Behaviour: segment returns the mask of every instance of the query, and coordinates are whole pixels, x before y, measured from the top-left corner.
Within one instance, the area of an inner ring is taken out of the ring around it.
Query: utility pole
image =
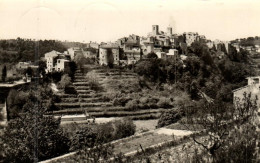
[[[175,57],[175,83],[176,85],[177,77],[177,73],[176,60],[176,54]]]

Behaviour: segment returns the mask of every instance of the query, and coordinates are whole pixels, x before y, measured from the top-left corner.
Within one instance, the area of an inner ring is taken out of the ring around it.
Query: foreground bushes
[[[0,156],[0,162],[35,162],[47,159],[61,155],[65,153],[69,152],[69,140],[65,133],[59,128],[60,121],[51,117],[45,117],[41,116],[36,117],[33,113],[26,113],[20,117],[13,120],[9,121],[8,126],[4,130],[3,135],[0,136],[0,149],[3,151],[2,156]],[[37,126],[34,118],[37,118],[38,125]]]
[[[124,119],[122,120],[118,120],[114,122],[114,129],[115,127],[114,134],[114,139],[118,139],[127,137],[133,135],[134,135],[135,131],[136,131],[136,127],[132,120],[128,119]]]
[[[74,134],[72,133],[73,135],[71,139],[71,150],[73,150],[82,149],[86,147],[90,148],[94,146],[96,145],[94,144],[106,143],[115,140],[123,138],[130,136],[134,134],[136,130],[136,127],[131,119],[122,119],[122,120],[118,120],[111,122],[108,123],[91,126],[85,126],[81,128]]]

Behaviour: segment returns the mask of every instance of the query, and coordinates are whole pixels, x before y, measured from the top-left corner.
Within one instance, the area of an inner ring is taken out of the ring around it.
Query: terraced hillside
[[[126,70],[114,69],[110,69],[98,67],[90,69],[88,73],[83,73],[78,69],[75,74],[75,79],[73,83],[74,87],[78,94],[60,94],[61,102],[56,104],[60,109],[59,111],[55,111],[54,114],[59,115],[78,114],[83,112],[87,112],[91,116],[96,117],[130,117],[134,119],[153,119],[158,118],[161,112],[166,109],[156,107],[142,108],[133,109],[125,106],[115,105],[114,98],[120,96],[122,93],[127,94],[132,92],[136,92],[141,91],[138,87],[138,76],[134,72]],[[97,89],[93,88],[93,81],[99,88]]]

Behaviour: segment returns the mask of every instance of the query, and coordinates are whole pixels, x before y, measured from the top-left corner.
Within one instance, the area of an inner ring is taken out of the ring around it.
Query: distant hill
[[[238,43],[242,46],[249,46],[260,45],[260,37],[256,36],[254,37],[242,38],[240,39],[232,40],[231,43]]]
[[[37,41],[29,39],[24,39],[19,38],[15,39],[5,40],[0,40],[0,64],[7,63],[16,63],[20,61],[30,61],[35,62],[45,55],[44,54],[50,51],[55,50],[61,52],[67,51],[66,50],[66,46],[63,45],[60,41],[50,40],[41,40]]]

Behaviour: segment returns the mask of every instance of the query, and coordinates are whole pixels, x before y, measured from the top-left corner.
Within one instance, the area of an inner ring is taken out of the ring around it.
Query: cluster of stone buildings
[[[232,43],[232,46],[235,47],[238,52],[240,51],[240,49],[246,50],[247,51],[251,54],[260,53],[260,45],[248,46],[241,46],[239,42],[235,42],[237,43]]]
[[[46,67],[46,71],[47,73],[49,72],[58,71],[62,71],[66,68],[65,67],[69,66],[69,63],[71,59],[71,56],[69,54],[63,53],[58,52],[53,50],[54,51],[49,52],[45,54]]]
[[[198,41],[206,44],[210,48],[215,48],[216,51],[220,52],[219,55],[223,55],[226,53],[230,53],[231,46],[230,42],[226,42],[218,40],[213,41],[207,40],[205,36],[197,33],[191,32],[184,33],[180,35],[174,34],[171,26],[167,28],[166,32],[159,30],[159,25],[152,25],[152,32],[148,33],[146,37],[140,37],[136,35],[132,35],[119,39],[114,43],[101,44],[99,47],[99,60],[101,65],[108,65],[109,63],[118,64],[133,64],[142,58],[145,58],[146,55],[153,52],[160,58],[165,59],[174,58],[173,55],[186,55],[188,52],[187,48],[191,46],[193,42]]]
[[[172,27],[168,27],[166,32],[162,31],[159,31],[159,25],[152,25],[152,32],[148,33],[146,37],[140,37],[133,34],[128,37],[120,38],[114,43],[101,44],[99,48],[99,62],[101,65],[116,64],[116,65],[133,64],[140,60],[141,58],[145,58],[147,54],[154,52],[159,58],[165,59],[174,58],[172,57],[181,53],[175,48],[179,47],[186,48],[191,45],[195,41],[206,41],[205,36],[198,35],[197,33],[185,33],[182,35],[173,34]]]
[[[44,59],[46,63],[46,72],[60,71],[64,71],[69,65],[72,60],[74,60],[77,55],[81,55],[85,57],[86,58],[91,58],[96,59],[97,57],[98,49],[92,48],[93,47],[80,48],[78,47],[68,48],[66,52],[61,53],[54,50],[45,54]]]
[[[63,70],[67,63],[71,60],[75,59],[75,56],[82,55],[86,58],[92,58],[101,65],[107,65],[111,64],[116,65],[125,65],[134,64],[141,59],[146,57],[146,55],[150,53],[155,53],[159,58],[166,59],[170,59],[175,57],[173,56],[179,55],[183,58],[188,52],[188,47],[192,45],[193,42],[198,41],[206,44],[210,49],[212,48],[221,53],[216,53],[222,56],[226,53],[230,53],[231,46],[237,50],[244,47],[234,44],[230,44],[230,42],[225,42],[218,40],[213,41],[207,40],[205,36],[197,33],[191,32],[184,33],[179,35],[173,33],[172,27],[167,28],[166,32],[160,31],[158,25],[152,25],[152,31],[145,37],[141,37],[133,34],[127,37],[120,38],[116,42],[110,43],[103,43],[99,44],[95,42],[89,42],[85,48],[81,48],[77,47],[69,48],[66,52],[62,53],[57,52],[53,51],[45,54],[45,57],[47,65],[47,72],[55,71],[59,71]],[[260,47],[245,47],[246,50],[254,50],[260,52]]]

